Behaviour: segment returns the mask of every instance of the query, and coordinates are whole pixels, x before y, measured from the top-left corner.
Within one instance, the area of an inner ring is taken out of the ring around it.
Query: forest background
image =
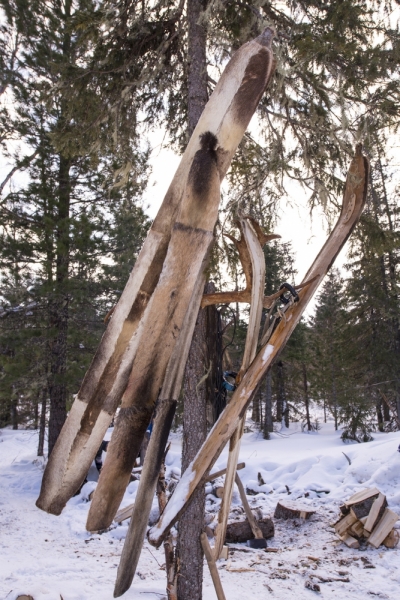
[[[361,140],[372,164],[367,206],[349,247],[344,271],[332,270],[320,291],[314,313],[299,325],[253,403],[252,418],[267,439],[274,428],[288,427],[290,420],[301,421],[306,431],[318,430],[320,423],[311,421],[310,401],[323,405],[325,415],[332,414],[344,440],[369,441],[375,429],[388,432],[400,427],[399,201],[398,156],[395,145],[399,121],[399,2],[389,1],[257,1],[250,3],[233,0],[51,1],[1,0],[0,69],[0,141],[3,160],[0,205],[0,426],[41,428],[38,453],[42,456],[47,425],[50,452],[106,326],[104,319],[119,298],[151,222],[146,212],[152,166],[151,145],[155,130],[165,133],[165,146],[180,155],[227,60],[238,47],[271,25],[278,32],[273,46],[277,62],[273,82],[262,99],[257,114],[236,155],[224,186],[210,277],[218,290],[240,287],[244,283],[237,253],[224,232],[235,234],[235,218],[240,210],[250,214],[272,232],[288,202],[296,203],[292,190],[307,198],[307,211],[322,215],[328,230],[338,215],[346,170],[356,142]],[[238,371],[246,330],[246,306],[219,307],[222,336],[219,341],[221,369]],[[296,283],[295,248],[288,242],[275,241],[265,248],[266,272],[265,294],[274,293],[284,281]],[[213,372],[209,396],[208,427],[214,421],[222,381]],[[198,379],[208,372],[203,360]]]

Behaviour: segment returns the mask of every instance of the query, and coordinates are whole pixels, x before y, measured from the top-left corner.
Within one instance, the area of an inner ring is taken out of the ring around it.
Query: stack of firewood
[[[389,548],[394,548],[399,541],[400,531],[393,528],[399,517],[395,512],[388,508],[386,497],[376,488],[367,488],[356,493],[343,504],[340,508],[342,514],[339,520],[334,524],[334,528],[337,534],[346,545],[351,548],[360,548],[360,541],[365,541],[373,547],[377,548],[382,544]]]

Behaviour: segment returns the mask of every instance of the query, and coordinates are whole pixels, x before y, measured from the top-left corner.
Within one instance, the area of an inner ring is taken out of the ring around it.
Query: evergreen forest
[[[51,452],[112,312],[121,294],[151,224],[146,205],[152,168],[150,133],[160,128],[165,134],[165,145],[181,155],[222,70],[236,49],[269,26],[276,31],[274,46],[276,64],[273,81],[260,102],[253,128],[245,136],[235,156],[224,187],[209,276],[215,290],[239,289],[244,281],[237,252],[225,233],[235,233],[235,220],[241,211],[251,215],[269,232],[284,212],[294,185],[307,195],[310,214],[321,208],[329,228],[339,213],[347,168],[356,144],[361,141],[371,166],[367,205],[351,241],[344,270],[332,269],[320,289],[313,314],[301,322],[253,401],[252,418],[266,440],[296,420],[306,432],[317,431],[323,422],[313,417],[312,406],[319,406],[324,419],[333,419],[345,442],[369,442],[376,432],[400,430],[400,201],[398,133],[400,114],[399,67],[400,63],[399,2],[392,0],[256,0],[249,2],[229,0],[0,0],[0,271],[0,427],[40,429],[38,455],[44,455],[46,441]],[[209,377],[208,426],[218,417],[222,371],[238,371],[246,332],[246,306],[218,307],[219,333],[208,342],[216,347],[220,366],[210,371],[204,360],[197,377]],[[265,295],[275,293],[283,282],[296,283],[295,247],[278,239],[264,248],[266,267]],[[177,427],[184,420],[183,401],[175,419]]]

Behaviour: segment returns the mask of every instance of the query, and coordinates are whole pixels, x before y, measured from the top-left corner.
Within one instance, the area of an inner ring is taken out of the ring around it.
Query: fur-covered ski
[[[368,161],[362,154],[362,148],[360,143],[350,166],[345,187],[341,214],[333,231],[305,277],[310,283],[299,292],[299,301],[290,306],[267,342],[261,349],[247,371],[228,405],[211,431],[199,452],[183,475],[158,522],[149,530],[148,539],[154,546],[159,546],[166,535],[188,505],[195,490],[201,485],[226,444],[236,430],[261,382],[282,350],[299,321],[307,305],[357,223],[364,207],[367,191],[369,166]]]
[[[191,293],[207,262],[207,255],[211,246],[219,201],[219,186],[273,71],[271,44],[274,34],[269,28],[259,37],[241,47],[229,62],[200,119],[130,277],[51,455],[44,475],[37,507],[59,515],[66,503],[83,481],[121,398],[123,409],[109,447],[109,455],[119,454],[115,469],[108,455],[92,504],[88,525],[89,529],[101,529],[109,525],[125,489],[129,470],[141,443],[188,307],[192,304]],[[118,472],[118,477],[113,481],[113,472]]]

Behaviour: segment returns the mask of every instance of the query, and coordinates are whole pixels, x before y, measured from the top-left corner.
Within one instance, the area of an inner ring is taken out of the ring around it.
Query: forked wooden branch
[[[304,279],[313,282],[299,292],[299,301],[291,305],[273,333],[268,343],[261,349],[234,393],[230,402],[209,434],[204,444],[179,482],[169,503],[156,525],[151,528],[148,534],[149,541],[157,547],[185,509],[198,485],[201,484],[236,429],[256,391],[259,384],[268,372],[272,364],[283,348],[300,319],[310,300],[354,228],[359,219],[365,203],[367,190],[369,165],[367,160],[362,154],[361,145],[358,145],[347,176],[341,214],[333,231]]]
[[[176,332],[181,329],[195,283],[207,264],[207,254],[213,241],[213,233],[219,202],[219,185],[226,173],[232,158],[273,71],[272,40],[275,33],[268,28],[264,33],[238,50],[228,64],[199,121],[115,311],[47,464],[37,507],[58,515],[83,481],[118,405],[122,399],[121,417],[117,421],[109,450],[117,459],[115,463],[108,455],[92,504],[88,525],[93,530],[105,528],[110,524],[129,480],[129,472],[140,445],[177,340]]]
[[[241,226],[243,244],[247,250],[242,249],[242,255],[247,254],[251,267],[247,269],[251,274],[251,280],[247,274],[246,279],[251,288],[251,303],[249,321],[242,364],[237,379],[238,384],[257,353],[256,352],[263,305],[262,301],[265,282],[265,258],[254,224],[254,219],[250,222],[241,219],[240,228]],[[230,509],[237,464],[239,455],[241,438],[244,430],[245,417],[244,415],[231,439],[224,488],[224,493],[218,516],[218,523],[216,531],[214,550],[214,558],[218,559],[223,548]]]

